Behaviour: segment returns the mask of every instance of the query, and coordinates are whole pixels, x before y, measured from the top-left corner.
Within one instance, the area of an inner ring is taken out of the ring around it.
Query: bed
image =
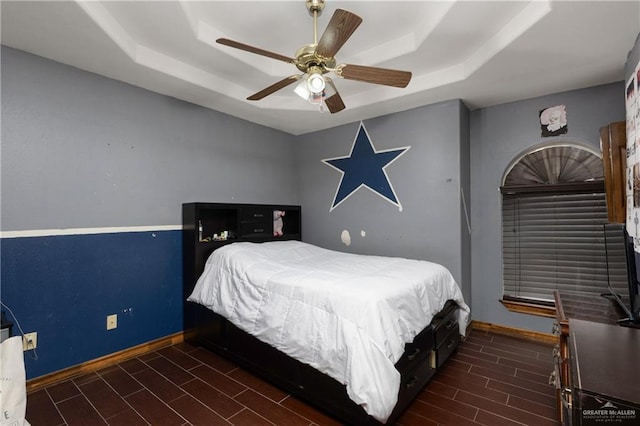
[[[185,288],[190,308],[196,310],[193,339],[196,343],[232,359],[237,363],[348,424],[392,424],[455,349],[465,332],[469,311],[458,286],[447,269],[435,263],[391,257],[365,256],[328,250],[302,242],[298,238],[238,238],[220,243],[210,251],[190,251],[189,255],[207,257],[199,261],[196,285]]]

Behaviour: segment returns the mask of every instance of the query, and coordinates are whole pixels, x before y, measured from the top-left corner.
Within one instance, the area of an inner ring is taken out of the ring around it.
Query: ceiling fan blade
[[[345,109],[345,105],[336,87],[331,79],[327,78],[326,80],[330,85],[333,89],[335,93],[330,97],[325,99],[324,102],[331,114],[336,113]]]
[[[246,51],[256,54],[268,57],[274,59],[289,63],[294,63],[295,59],[282,55],[258,48],[245,44],[224,38],[218,38],[216,42],[224,45]]]
[[[325,58],[333,58],[338,51],[345,43],[361,23],[363,19],[350,12],[338,8],[333,15],[318,43],[315,52],[316,54]]]
[[[247,98],[247,100],[255,101],[262,99],[267,96],[297,81],[301,77],[298,75],[293,75],[279,81],[272,85],[254,94]]]
[[[338,75],[346,79],[361,81],[369,83],[391,86],[401,88],[406,87],[411,79],[412,75],[412,72],[380,68],[347,64],[340,67]]]

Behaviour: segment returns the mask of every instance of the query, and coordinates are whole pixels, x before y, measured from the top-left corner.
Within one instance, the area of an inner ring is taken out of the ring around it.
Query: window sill
[[[500,299],[500,301],[509,311],[514,312],[546,317],[555,318],[556,314],[555,307],[551,306],[546,306],[538,304],[526,302]]]

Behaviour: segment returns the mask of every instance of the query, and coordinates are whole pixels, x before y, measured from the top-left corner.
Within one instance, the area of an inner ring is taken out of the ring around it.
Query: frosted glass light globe
[[[325,87],[325,81],[323,76],[319,73],[312,73],[309,77],[307,81],[307,85],[309,90],[313,93],[317,94],[322,93]]]

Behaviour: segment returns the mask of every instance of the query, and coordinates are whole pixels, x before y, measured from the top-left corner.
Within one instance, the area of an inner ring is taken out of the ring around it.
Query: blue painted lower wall
[[[137,345],[178,332],[182,330],[182,232],[175,231],[140,232],[12,238],[2,238],[0,248],[1,252],[0,287],[2,302],[12,310],[25,332],[37,331],[37,360],[33,358],[33,350],[25,354],[25,365],[28,379],[50,373]],[[118,327],[114,330],[106,331],[106,315],[118,313]],[[14,335],[19,332],[14,324]]]

